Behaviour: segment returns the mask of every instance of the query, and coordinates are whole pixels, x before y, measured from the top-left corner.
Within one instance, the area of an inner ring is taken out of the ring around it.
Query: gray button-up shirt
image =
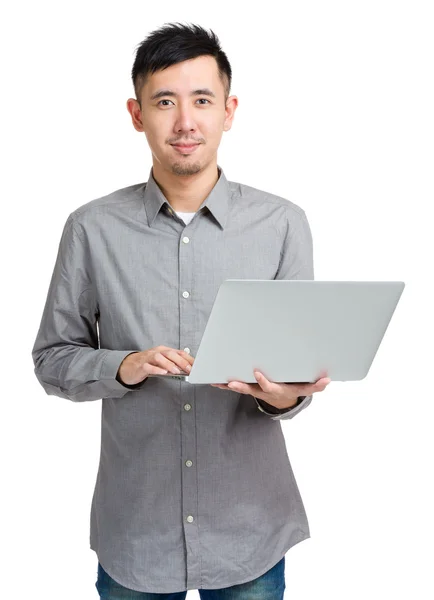
[[[226,279],[313,279],[313,251],[311,231],[303,208],[283,198],[227,179],[219,166],[219,180],[187,226],[171,207],[153,177],[152,167],[147,182],[135,184],[84,204],[69,215],[62,234],[40,326],[32,352],[36,376],[46,393],[77,402],[102,400],[100,461],[90,511],[90,544],[104,569],[120,584],[134,590],[152,593],[169,593],[193,589],[216,589],[252,581],[273,567],[292,546],[310,537],[307,517],[287,453],[280,420],[292,418],[311,403],[312,396],[305,397],[294,409],[280,412],[244,393],[207,386],[196,386],[184,381],[152,377],[131,388],[116,379],[121,361],[130,353],[162,345],[184,350],[195,356],[220,284]]]

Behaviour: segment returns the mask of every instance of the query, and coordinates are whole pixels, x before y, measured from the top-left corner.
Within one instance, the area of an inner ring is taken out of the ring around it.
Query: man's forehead
[[[175,87],[177,77],[182,82],[183,78],[190,80],[190,87],[206,87],[211,88],[216,85],[216,81],[219,79],[218,66],[216,60],[212,57],[205,56],[180,62],[158,70],[153,73],[148,74],[147,79],[149,83],[159,87],[165,86],[170,87],[171,82]],[[210,59],[204,61],[201,59]]]

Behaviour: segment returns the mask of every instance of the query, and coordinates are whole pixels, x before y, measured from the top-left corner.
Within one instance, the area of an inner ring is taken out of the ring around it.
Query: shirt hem
[[[127,584],[120,581],[113,576],[100,559],[95,545],[91,541],[90,545],[90,549],[96,553],[98,560],[107,574],[119,584],[128,589],[139,592],[146,593],[157,593],[170,594],[202,589],[209,590],[216,590],[243,584],[254,580],[263,575],[277,564],[286,554],[289,550],[301,542],[311,538],[310,532],[302,533],[302,536],[291,542],[280,557],[276,560],[274,560],[252,578],[250,576],[244,580],[227,583],[223,586],[219,585],[212,587],[206,587],[202,585],[198,587],[184,587],[180,589],[161,590],[161,588],[157,589],[148,589],[144,590]]]

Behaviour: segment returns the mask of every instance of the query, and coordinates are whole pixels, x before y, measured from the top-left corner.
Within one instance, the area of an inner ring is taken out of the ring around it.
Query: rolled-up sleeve
[[[39,328],[32,351],[35,375],[47,394],[54,395],[77,402],[95,400],[107,397],[122,397],[132,389],[121,384],[116,378],[120,364],[125,357],[138,349],[109,350],[99,348],[97,324],[98,316],[98,308],[89,268],[90,261],[85,245],[77,231],[77,227],[72,213],[68,218],[63,229],[57,255]]]
[[[298,206],[296,210],[289,205],[286,212],[286,226],[279,266],[274,279],[277,280],[314,280],[313,244],[313,240],[311,231],[305,211]],[[311,403],[313,395],[303,397],[299,397],[298,404],[286,411],[280,411],[255,398],[258,409],[273,420],[285,420],[290,419],[297,415]]]

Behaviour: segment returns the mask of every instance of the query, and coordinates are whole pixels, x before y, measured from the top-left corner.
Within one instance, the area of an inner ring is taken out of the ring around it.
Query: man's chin
[[[171,164],[171,170],[173,174],[181,176],[189,176],[194,175],[201,171],[201,164],[198,162],[191,162],[185,161],[184,163],[176,162]]]

